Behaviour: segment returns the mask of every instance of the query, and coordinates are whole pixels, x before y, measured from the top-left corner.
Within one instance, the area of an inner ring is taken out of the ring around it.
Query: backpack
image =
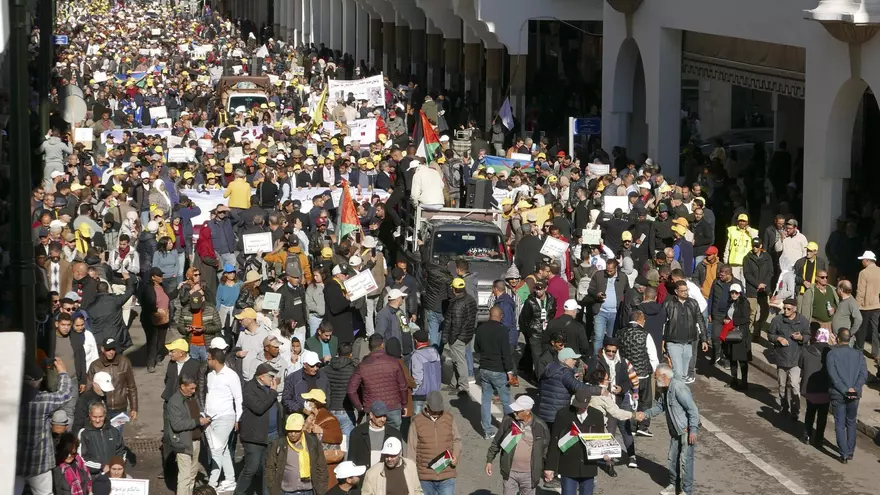
[[[303,270],[301,265],[300,258],[298,253],[292,253],[288,252],[285,262],[285,274],[289,276],[294,276],[302,278],[303,274]]]
[[[573,270],[576,276],[580,276],[577,286],[576,293],[576,299],[582,302],[587,295],[592,275],[597,271],[595,267],[591,266],[586,267],[582,265],[578,265]]]

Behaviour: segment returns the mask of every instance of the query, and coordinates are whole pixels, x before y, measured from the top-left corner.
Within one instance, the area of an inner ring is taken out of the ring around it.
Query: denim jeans
[[[450,478],[450,479],[439,481],[428,481],[422,480],[420,482],[424,495],[454,495],[455,491],[455,478]]]
[[[179,251],[178,255],[179,263],[178,271],[177,275],[178,279],[182,280],[185,273],[186,255],[185,251]]]
[[[261,489],[257,492],[267,494],[266,481],[263,476],[263,467],[265,460],[268,445],[259,444],[247,442],[242,442],[244,453],[244,462],[243,467],[238,479],[234,495],[245,495],[252,492],[251,486],[255,477],[261,480]],[[270,442],[276,438],[271,436],[266,440]]]
[[[595,483],[595,478],[571,478],[563,476],[561,478],[561,491],[562,495],[591,495],[594,493]]]
[[[353,419],[353,412],[342,410],[334,410],[330,411],[337,420],[338,420],[340,428],[346,440],[350,437],[350,433],[355,427]]]
[[[140,214],[140,218],[142,226],[145,226],[149,223],[150,219],[150,214],[149,210],[145,210],[147,211],[141,211]]]
[[[613,337],[614,329],[614,325],[616,317],[616,312],[612,312],[601,310],[594,316],[593,346],[594,348],[594,355],[598,353],[598,351],[603,345],[603,341],[605,336]]]
[[[322,317],[312,313],[309,313],[308,319],[309,335],[315,335],[319,326],[322,321]],[[306,343],[300,342],[304,345]]]
[[[424,317],[431,345],[434,346],[439,350],[441,349],[441,340],[440,331],[442,323],[444,320],[442,313],[430,310],[425,310],[425,317]]]
[[[494,433],[492,425],[492,415],[491,408],[493,395],[496,391],[500,397],[503,408],[503,412],[505,415],[510,413],[510,392],[507,386],[507,374],[502,372],[486,370],[480,369],[480,382],[482,390],[481,407],[481,425],[484,434],[490,434]]]
[[[834,418],[836,439],[841,456],[845,457],[849,457],[853,456],[856,445],[856,422],[859,400],[832,399],[831,403],[831,407]]]
[[[396,409],[394,410],[389,410],[387,416],[387,423],[399,431],[401,430],[402,420],[402,413],[401,409]]]
[[[468,373],[468,377],[471,378],[475,377],[473,356],[472,347],[472,343],[468,343],[468,344],[465,350],[465,358],[467,366]]]
[[[670,358],[675,376],[680,379],[684,379],[688,374],[688,368],[693,348],[691,343],[682,343],[666,342],[666,350]]]
[[[413,408],[412,417],[414,417],[420,413],[423,409],[425,405],[426,401],[418,400],[413,400]]]
[[[681,490],[685,495],[693,495],[694,463],[694,445],[688,444],[688,433],[686,432],[678,436],[670,436],[668,456],[669,485],[675,487],[680,478],[681,482]]]
[[[207,361],[208,354],[206,346],[202,345],[190,345],[189,350],[189,354],[192,359],[200,361]]]

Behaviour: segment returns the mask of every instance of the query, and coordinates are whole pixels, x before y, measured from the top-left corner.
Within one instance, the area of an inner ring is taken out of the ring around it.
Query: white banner
[[[149,495],[149,480],[145,479],[115,478],[110,478],[111,488],[110,495]]]
[[[348,123],[349,128],[350,130],[349,135],[353,140],[357,140],[361,143],[371,143],[376,142],[377,126],[376,119],[358,119]]]
[[[370,270],[365,270],[349,278],[343,282],[350,301],[354,301],[377,289],[378,287]]]
[[[621,209],[624,213],[628,213],[630,209],[628,198],[627,196],[604,196],[603,211],[609,213],[613,213],[617,208]]]
[[[244,254],[269,253],[273,251],[272,234],[271,232],[266,232],[264,233],[245,234],[242,236],[243,250]]]
[[[94,130],[91,128],[74,128],[74,141],[79,142],[92,142],[94,139]]]
[[[588,174],[592,176],[598,176],[605,175],[610,173],[610,164],[588,164]]]
[[[160,106],[156,107],[153,107],[149,109],[151,119],[157,119],[167,118],[167,110],[165,106]]]
[[[553,237],[547,237],[540,251],[540,253],[551,258],[551,259],[555,260],[563,258],[569,246],[569,243]]]
[[[382,74],[358,80],[338,80],[330,79],[329,84],[327,106],[330,111],[335,107],[337,100],[346,101],[349,93],[352,93],[356,100],[367,100],[367,106],[371,108],[379,106],[385,106],[385,100],[384,79]]]

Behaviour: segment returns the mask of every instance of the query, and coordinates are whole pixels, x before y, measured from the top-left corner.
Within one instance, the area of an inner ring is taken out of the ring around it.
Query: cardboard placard
[[[605,175],[610,173],[610,164],[588,164],[588,174],[598,176]]]
[[[603,196],[603,211],[609,213],[613,213],[616,209],[620,208],[624,213],[628,213],[630,209],[629,201],[627,196]]]
[[[168,148],[174,148],[174,147],[182,145],[183,140],[181,137],[175,136],[168,136],[167,139],[167,144]]]
[[[272,232],[266,232],[264,233],[246,234],[242,235],[243,251],[245,254],[268,253],[273,251]]]
[[[553,237],[547,237],[540,251],[540,253],[553,259],[559,259],[563,257],[568,249],[569,243]]]
[[[274,292],[267,292],[263,297],[262,310],[274,311],[280,309],[281,294]]]
[[[174,148],[168,150],[168,156],[167,161],[170,163],[185,163],[188,161],[187,156],[186,149],[182,148]]]
[[[165,106],[156,106],[158,107],[153,107],[149,109],[151,119],[156,119],[156,120],[160,119],[167,118],[167,110]]]
[[[157,28],[153,28],[152,30],[151,28],[151,35],[154,36],[160,36],[162,32],[162,30]]]
[[[199,139],[197,142],[198,147],[201,148],[204,153],[213,153],[213,145],[212,140],[208,139]]]
[[[602,244],[602,234],[601,230],[597,229],[582,229],[581,243],[587,245],[598,245]]]
[[[349,300],[353,301],[365,296],[369,293],[377,289],[378,287],[370,270],[365,270],[343,281]]]
[[[92,128],[74,128],[74,140],[77,142],[92,142],[94,139],[94,132]]]
[[[96,83],[100,83],[105,82],[108,80],[108,76],[106,72],[97,72],[97,71],[93,73],[93,77],[92,78],[95,82]]]
[[[111,478],[111,495],[149,495],[149,480],[145,479],[117,478]]]
[[[228,149],[228,159],[230,163],[234,165],[240,163],[244,157],[243,148],[239,146],[240,147],[232,147]]]

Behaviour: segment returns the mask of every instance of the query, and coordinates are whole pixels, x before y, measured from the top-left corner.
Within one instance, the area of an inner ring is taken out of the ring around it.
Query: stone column
[[[370,46],[371,41],[370,36],[370,15],[363,7],[358,6],[356,16],[356,34],[354,51],[350,52],[356,55],[355,60],[358,65],[362,59],[369,64],[370,56]]]
[[[303,26],[303,0],[289,0],[291,4],[287,11],[288,25],[286,35],[289,43],[293,43],[294,47],[298,45],[302,42]]]
[[[396,28],[395,41],[396,39],[396,53],[397,60],[396,65],[401,76],[408,76],[410,73],[410,48],[411,44],[410,37],[410,30],[408,25],[402,24],[402,19],[399,19]]]
[[[500,108],[503,96],[501,92],[502,80],[503,49],[486,49],[486,73],[485,114],[485,128],[489,128],[495,114]]]
[[[342,14],[341,50],[345,53],[348,53],[355,57],[358,43],[357,23],[358,9],[355,0],[343,0],[341,4]]]
[[[370,58],[369,63],[372,68],[378,68],[382,66],[382,59],[383,61],[382,51],[384,43],[383,36],[383,22],[381,18],[370,18]]]
[[[332,34],[333,27],[332,10],[332,5],[335,0],[320,0],[321,4],[321,40],[320,42],[331,48]]]
[[[646,86],[646,121],[648,125],[648,155],[663,168],[664,176],[679,177],[679,158],[681,79],[681,30],[660,28],[656,34],[655,41],[642,52],[645,74],[656,74],[656,83]],[[645,51],[653,52],[646,55]],[[645,47],[640,43],[640,48]]]
[[[343,34],[345,27],[343,21],[343,0],[330,0],[330,36],[329,47],[334,50],[343,50]]]
[[[429,91],[440,88],[443,84],[443,65],[444,61],[443,50],[443,36],[441,32],[431,33],[426,31],[426,56],[427,60],[426,75],[426,85]]]
[[[445,77],[444,85],[447,90],[458,89],[460,85],[459,81],[461,72],[461,68],[462,46],[461,39],[455,38],[445,38],[444,43]]]
[[[524,130],[526,94],[526,80],[527,54],[517,55],[510,54],[509,57],[509,74],[510,100],[511,106],[514,116],[519,122],[519,127],[515,130],[520,136]]]
[[[481,43],[464,43],[464,92],[473,91],[476,93],[479,87],[483,60],[483,51]],[[480,97],[474,93],[475,98]]]
[[[411,73],[415,75],[420,84],[424,84],[426,79],[426,66],[425,62],[426,52],[426,33],[424,29],[410,29],[411,53]]]
[[[287,27],[286,10],[290,3],[290,0],[275,0],[273,4],[273,32],[276,39],[284,39],[284,33]]]
[[[382,66],[382,70],[386,76],[393,77],[396,73],[396,26],[394,22],[383,22],[382,29],[382,43],[383,47]]]

